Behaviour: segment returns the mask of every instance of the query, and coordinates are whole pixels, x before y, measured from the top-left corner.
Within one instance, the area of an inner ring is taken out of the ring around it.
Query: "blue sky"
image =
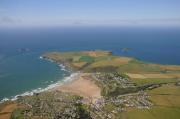
[[[0,0],[0,26],[46,26],[69,25],[67,26],[76,25],[180,25],[180,0]]]

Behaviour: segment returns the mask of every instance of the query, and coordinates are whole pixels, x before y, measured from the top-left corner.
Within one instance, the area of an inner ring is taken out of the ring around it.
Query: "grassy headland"
[[[99,50],[97,51],[67,52],[53,52],[45,53],[42,57],[45,59],[51,60],[59,64],[64,64],[69,70],[81,72],[81,76],[76,80],[57,88],[58,90],[33,95],[35,96],[20,97],[16,102],[16,109],[10,112],[12,119],[35,119],[39,118],[48,119],[66,118],[77,119],[114,119],[157,119],[178,119],[180,116],[180,97],[179,93],[180,85],[180,66],[176,65],[165,65],[148,63],[129,57],[125,57],[114,55],[109,51],[103,51]],[[6,106],[2,106],[0,111],[6,109]],[[4,115],[4,113],[0,113],[0,117]]]

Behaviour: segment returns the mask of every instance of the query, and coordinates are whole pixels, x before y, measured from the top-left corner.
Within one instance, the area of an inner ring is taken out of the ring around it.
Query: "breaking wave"
[[[31,96],[35,94],[36,93],[40,93],[46,91],[52,90],[57,87],[63,85],[63,84],[71,81],[75,79],[76,79],[79,74],[80,73],[73,73],[69,76],[64,78],[64,79],[53,84],[48,85],[46,88],[39,88],[29,91],[23,93],[12,97],[13,98],[6,98],[6,97],[1,100],[0,103],[2,103],[6,101],[13,101],[18,99],[18,97],[27,96]]]

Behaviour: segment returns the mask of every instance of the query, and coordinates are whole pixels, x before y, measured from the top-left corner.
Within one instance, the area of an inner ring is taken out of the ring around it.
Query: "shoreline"
[[[73,73],[69,76],[67,77],[63,77],[65,78],[61,80],[52,84],[51,84],[44,88],[40,88],[34,89],[33,90],[24,92],[25,93],[18,94],[14,96],[8,97],[10,98],[4,97],[1,101],[0,99],[0,104],[5,102],[8,101],[14,101],[18,99],[19,97],[28,96],[32,96],[37,93],[41,93],[47,91],[51,91],[55,89],[55,88],[60,86],[64,84],[65,83],[69,82],[73,80],[75,75],[77,75],[77,73]]]
[[[101,94],[101,90],[100,87],[97,86],[93,80],[91,76],[91,74],[87,73],[78,73],[78,75],[72,80],[56,87],[55,86],[55,90],[63,92],[70,93],[81,96],[82,97],[83,97],[85,103],[95,103],[98,99],[102,98]]]
[[[62,92],[71,93],[83,97],[85,103],[95,103],[98,99],[102,98],[101,93],[101,89],[93,82],[91,77],[88,76],[90,75],[86,73],[82,73],[78,72],[79,73],[73,73],[69,76],[64,78],[64,79],[57,82],[49,85],[45,88],[39,88],[29,91],[24,92],[24,93],[13,96],[10,98],[2,98],[4,99],[0,100],[0,104],[1,104],[8,101],[15,101],[20,97],[29,96],[33,96],[35,94],[44,92],[49,91],[58,91]]]
[[[41,93],[47,91],[51,91],[55,89],[55,88],[60,86],[68,82],[70,82],[76,78],[73,78],[77,75],[78,75],[79,72],[76,73],[71,71],[67,69],[65,65],[62,63],[63,64],[54,61],[50,59],[45,58],[41,56],[40,55],[39,59],[50,61],[50,62],[55,63],[61,68],[59,69],[65,71],[70,72],[70,75],[63,78],[63,79],[48,85],[44,88],[39,88],[33,89],[29,91],[25,91],[24,93],[16,94],[18,95],[8,97],[4,97],[4,98],[0,100],[0,104],[1,104],[8,101],[14,101],[18,99],[20,97],[28,96],[32,96],[37,93]]]
[[[79,71],[75,73],[72,73],[68,80],[63,80],[64,82],[59,85],[55,86],[52,90],[59,91],[63,92],[70,93],[83,97],[84,101],[87,103],[95,103],[98,99],[102,98],[101,94],[101,90],[95,83],[92,79],[91,75],[88,73],[82,73]],[[57,64],[61,67],[62,70],[66,71],[73,72],[69,66],[70,65],[65,64],[62,62],[58,62],[46,57],[41,57],[41,58]]]
[[[57,64],[60,68],[61,66],[61,70],[73,73],[73,71],[70,67],[70,66],[63,62],[53,60],[49,58],[44,56],[40,56],[39,58],[43,60],[44,60]]]

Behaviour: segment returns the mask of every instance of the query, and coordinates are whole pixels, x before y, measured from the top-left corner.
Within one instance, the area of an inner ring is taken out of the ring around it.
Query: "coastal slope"
[[[54,119],[58,118],[85,119],[137,119],[157,119],[179,119],[180,115],[180,97],[179,93],[180,89],[180,66],[176,65],[164,65],[144,62],[131,57],[126,57],[114,55],[112,52],[108,51],[96,50],[98,51],[65,52],[50,52],[42,55],[43,59],[52,61],[60,65],[64,65],[66,69],[74,73],[78,73],[78,76],[69,82],[65,82],[63,85],[59,85],[52,90],[35,94],[32,96],[20,97],[15,102],[17,106],[10,114],[12,119],[30,119]],[[2,111],[8,104],[1,107]],[[2,112],[0,116],[3,116]]]

